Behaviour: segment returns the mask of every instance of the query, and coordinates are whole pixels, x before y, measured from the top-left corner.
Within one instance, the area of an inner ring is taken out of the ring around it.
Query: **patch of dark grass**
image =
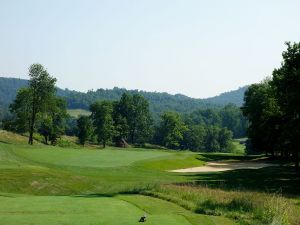
[[[12,144],[12,143],[0,140],[0,143],[7,144]]]
[[[103,194],[105,193],[92,193],[92,194],[76,195],[75,195],[71,197],[82,198],[94,198],[109,197],[114,197],[115,195],[116,194],[108,193]]]
[[[203,157],[207,159],[207,161],[212,161],[229,160],[238,160],[242,161],[247,160],[251,160],[260,158],[264,155],[240,155],[236,154],[220,153],[201,153],[200,155],[202,158],[203,161]]]

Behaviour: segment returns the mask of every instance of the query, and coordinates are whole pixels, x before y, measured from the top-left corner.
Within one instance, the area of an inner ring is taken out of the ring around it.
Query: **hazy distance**
[[[85,91],[91,89],[121,87],[151,91],[168,92],[173,94],[180,93],[193,97],[202,98],[211,96],[259,81],[271,73],[274,68],[280,66],[281,53],[285,48],[284,41],[299,41],[300,33],[298,28],[300,2],[295,0],[279,1],[272,0],[260,1],[195,1],[191,0],[187,1],[82,1],[1,1],[0,14],[0,76],[27,78],[27,71],[30,64],[38,62],[44,65],[52,75],[57,78],[59,87]]]

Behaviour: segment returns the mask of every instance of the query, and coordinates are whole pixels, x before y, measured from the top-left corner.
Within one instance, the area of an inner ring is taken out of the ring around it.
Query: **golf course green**
[[[37,142],[32,146],[28,146],[26,137],[0,130],[0,225],[80,225],[84,224],[93,225],[126,225],[139,224],[140,216],[147,215],[146,224],[157,225],[225,225],[242,224],[250,218],[254,218],[256,222],[247,224],[265,224],[260,222],[269,218],[256,213],[261,212],[253,207],[257,202],[245,203],[243,199],[250,194],[256,199],[256,192],[235,192],[218,189],[211,182],[218,179],[230,182],[237,178],[242,181],[236,174],[231,176],[229,172],[219,173],[187,174],[167,172],[170,170],[201,166],[205,165],[207,161],[224,159],[237,160],[251,159],[243,156],[230,154],[202,154],[185,151],[176,151],[132,148],[122,149],[109,147],[105,149],[93,147],[59,147],[47,146]],[[250,170],[244,170],[242,174],[249,173],[248,177],[254,180],[256,175]],[[199,181],[206,182],[205,186],[184,186],[191,182],[195,185]],[[268,195],[259,194],[259,198],[269,200]],[[215,176],[229,175],[230,178],[219,178]],[[260,171],[269,171],[264,168]]]
[[[60,224],[72,224],[76,225],[87,224],[105,224],[107,225],[122,224],[126,225],[137,224],[140,217],[147,214],[147,224],[187,225],[192,224],[232,224],[230,221],[224,218],[199,215],[194,214],[172,203],[150,197],[138,195],[122,195],[114,197],[94,196],[11,196],[1,196],[0,201],[5,207],[1,207],[0,214],[1,219],[0,224],[10,225],[11,224],[43,224],[47,225]],[[192,222],[197,220],[197,223]]]

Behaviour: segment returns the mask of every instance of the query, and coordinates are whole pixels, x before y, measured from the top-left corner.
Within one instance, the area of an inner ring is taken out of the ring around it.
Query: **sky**
[[[281,54],[285,49],[285,41],[299,42],[300,0],[294,0],[182,0],[80,0],[0,0],[0,76],[9,77],[28,78],[28,67],[34,63],[41,63],[51,75],[57,78],[57,85],[62,88],[83,91],[117,87],[150,91],[167,92],[173,94],[180,93],[191,97],[202,98],[213,96],[246,85],[258,82],[271,75],[274,68],[279,68],[281,61]]]

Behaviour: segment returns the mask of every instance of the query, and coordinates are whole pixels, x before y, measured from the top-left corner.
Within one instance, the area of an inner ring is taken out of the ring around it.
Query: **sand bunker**
[[[220,161],[216,161],[214,162],[208,162],[207,165],[199,167],[194,167],[190,168],[180,169],[169,171],[172,172],[179,172],[183,173],[196,172],[218,172],[231,170],[242,169],[258,169],[271,166],[277,166],[274,164],[259,162],[248,161],[238,162],[232,162],[234,161],[228,162]]]

